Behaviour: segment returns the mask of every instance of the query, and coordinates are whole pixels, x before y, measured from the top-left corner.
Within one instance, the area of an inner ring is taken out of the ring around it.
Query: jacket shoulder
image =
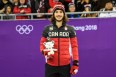
[[[49,30],[50,27],[53,27],[53,24],[48,24],[50,25],[46,25],[44,28],[44,30]]]
[[[74,27],[68,24],[65,26],[67,26],[69,30],[74,30]]]

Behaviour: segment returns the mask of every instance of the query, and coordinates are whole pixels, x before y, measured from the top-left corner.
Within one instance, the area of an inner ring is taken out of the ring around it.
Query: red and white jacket
[[[47,37],[48,37],[52,40],[54,41],[54,48],[58,50],[56,52],[55,50],[54,58],[51,60],[48,59],[47,61],[47,65],[48,64],[52,66],[62,66],[70,64],[71,59],[70,50],[70,46],[71,44],[71,49],[73,62],[78,62],[79,58],[78,53],[78,44],[76,34],[73,28],[74,27],[68,26],[66,26],[64,25],[59,28],[57,28],[57,26],[52,24],[50,25],[45,27],[44,31],[43,31],[41,40],[40,41],[40,50],[42,53],[45,48],[46,47],[42,44],[47,41]]]
[[[24,10],[24,13],[22,14],[26,14],[31,13],[31,9],[29,5],[22,5],[18,6],[15,6],[13,12],[15,14],[21,14],[20,11],[23,10]],[[16,16],[16,19],[28,19],[28,16]]]

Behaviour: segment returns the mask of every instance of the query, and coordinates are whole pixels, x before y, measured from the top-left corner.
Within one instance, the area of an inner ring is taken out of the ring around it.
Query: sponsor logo
[[[33,30],[33,26],[31,25],[17,25],[16,27],[16,31],[20,34],[30,34]]]

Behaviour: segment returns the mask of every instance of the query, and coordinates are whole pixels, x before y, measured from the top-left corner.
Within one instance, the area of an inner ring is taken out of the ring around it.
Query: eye
[[[62,9],[61,11],[60,9],[60,13],[63,13]]]
[[[58,13],[57,9],[55,12],[56,13]]]

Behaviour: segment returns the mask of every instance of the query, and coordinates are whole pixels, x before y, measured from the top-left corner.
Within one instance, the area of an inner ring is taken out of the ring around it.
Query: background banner
[[[46,25],[50,24],[51,23],[47,20],[32,20],[34,21],[27,20],[21,21],[0,21],[0,77],[44,77],[44,71],[45,61],[44,57],[40,52],[39,48],[40,38],[43,30]],[[97,18],[95,19],[73,19],[68,22],[69,25],[73,26],[77,34],[78,41],[79,45],[79,51],[80,65],[78,74],[71,77],[116,77],[116,31],[116,24],[115,22],[116,18]]]

